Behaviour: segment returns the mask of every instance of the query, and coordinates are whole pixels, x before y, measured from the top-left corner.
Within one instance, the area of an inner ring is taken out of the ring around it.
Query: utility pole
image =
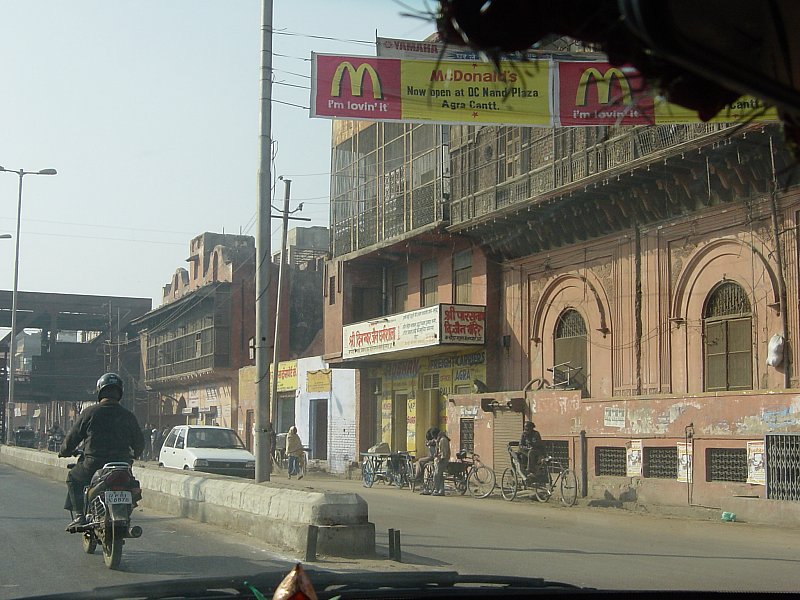
[[[255,483],[269,481],[271,472],[270,442],[265,430],[270,422],[269,357],[267,341],[269,336],[269,295],[271,260],[271,116],[273,0],[262,0],[261,31],[261,83],[259,145],[259,165],[257,187],[256,277],[256,295],[255,302],[256,324],[255,356],[256,368],[256,388],[254,452],[256,458]]]
[[[277,410],[277,392],[281,334],[283,319],[283,305],[282,300],[285,280],[284,275],[287,248],[288,220],[298,220],[311,221],[307,218],[291,217],[293,213],[302,210],[302,202],[295,211],[289,211],[291,180],[284,179],[281,175],[280,179],[285,182],[285,194],[283,208],[278,216],[273,214],[273,218],[282,218],[282,239],[278,277],[278,285],[275,322],[274,351],[272,369],[272,377],[271,396],[274,426],[277,426],[276,414]]]
[[[291,185],[291,180],[281,178],[285,185],[285,193],[283,209],[281,212],[282,222],[282,238],[278,276],[278,287],[276,303],[275,329],[273,355],[271,396],[273,420],[274,422],[273,427],[277,426],[276,412],[277,408],[277,392],[282,318],[282,301],[284,281],[284,269],[287,239],[287,235],[289,212],[289,205]]]

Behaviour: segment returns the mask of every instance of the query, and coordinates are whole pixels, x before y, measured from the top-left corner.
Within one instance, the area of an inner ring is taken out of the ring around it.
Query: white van
[[[159,466],[170,468],[244,477],[255,478],[255,457],[246,448],[239,437],[232,429],[215,426],[182,425],[174,427],[166,438],[159,455]]]

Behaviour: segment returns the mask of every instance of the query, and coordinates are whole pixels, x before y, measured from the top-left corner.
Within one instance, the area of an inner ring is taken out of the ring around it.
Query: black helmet
[[[524,425],[524,430],[526,431],[530,431],[534,429],[535,428],[535,424],[531,421],[527,421]]]
[[[123,381],[120,376],[115,373],[107,373],[98,379],[97,384],[97,396],[98,400],[105,398],[111,398],[117,400],[121,399],[123,395],[124,387]]]

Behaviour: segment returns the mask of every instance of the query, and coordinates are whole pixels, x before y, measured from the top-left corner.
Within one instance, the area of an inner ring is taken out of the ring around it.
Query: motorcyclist
[[[83,442],[83,455],[67,476],[68,495],[67,508],[77,512],[77,517],[67,528],[85,524],[83,512],[83,491],[85,486],[89,484],[95,472],[109,462],[132,462],[132,458],[140,458],[144,448],[144,438],[136,417],[120,404],[124,389],[122,380],[116,373],[106,373],[97,382],[97,403],[81,412],[78,419],[65,439],[59,453],[60,458],[72,456],[79,444]]]

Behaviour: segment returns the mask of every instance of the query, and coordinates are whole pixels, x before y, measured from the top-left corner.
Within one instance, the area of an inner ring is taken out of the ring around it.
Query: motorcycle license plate
[[[105,497],[107,504],[132,504],[132,493],[129,491],[105,491]]]

